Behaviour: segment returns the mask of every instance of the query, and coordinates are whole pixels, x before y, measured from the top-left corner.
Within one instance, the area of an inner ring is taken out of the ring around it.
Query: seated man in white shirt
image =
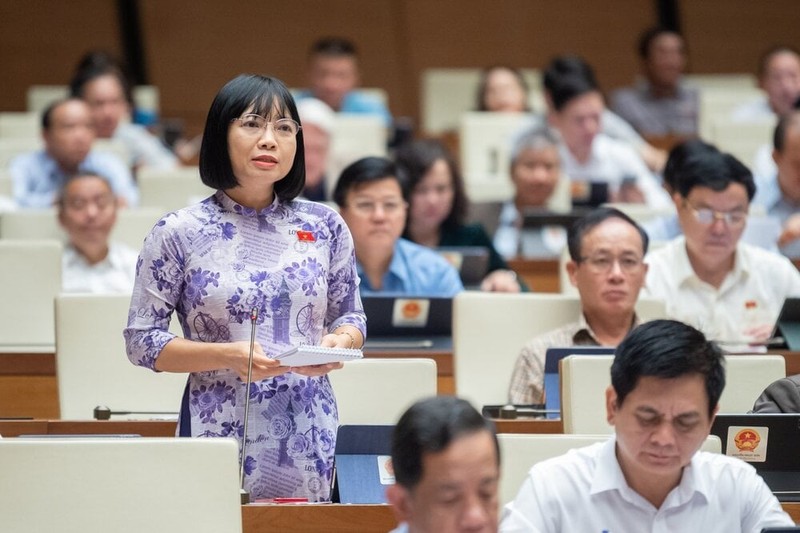
[[[649,267],[644,294],[666,301],[667,315],[692,325],[712,339],[739,345],[745,349],[749,343],[765,340],[770,334],[785,297],[800,295],[800,274],[787,257],[741,242],[755,188],[752,173],[731,154],[712,151],[697,153],[693,161],[693,171],[679,179],[673,194],[683,234],[647,256]]]
[[[604,207],[591,212],[571,226],[568,236],[568,246],[571,258],[567,265],[570,281],[579,291],[582,310],[575,322],[533,338],[521,350],[512,375],[508,400],[513,404],[538,404],[544,401],[543,389],[545,356],[548,348],[580,345],[597,346],[616,346],[638,322],[635,312],[635,305],[647,271],[647,265],[642,262],[648,247],[648,236],[634,221],[617,209]]]
[[[658,181],[648,169],[639,155],[629,146],[601,133],[601,120],[605,107],[602,94],[594,81],[573,72],[561,75],[547,72],[546,78],[553,110],[549,118],[551,124],[560,133],[562,142],[559,148],[562,170],[571,179],[573,204],[591,205],[595,206],[610,201],[614,202],[645,203],[653,207],[669,207],[670,200]]]
[[[639,326],[618,346],[611,370],[611,384],[606,392],[607,417],[616,434],[607,441],[571,451],[564,455],[534,465],[514,501],[505,506],[500,531],[549,533],[594,531],[757,532],[767,526],[793,526],[793,521],[752,466],[739,459],[698,450],[709,435],[726,380],[721,350],[692,327],[676,321],[656,320]]]
[[[499,448],[492,424],[473,408],[467,401],[450,396],[437,396],[416,402],[401,417],[394,430],[392,445],[392,462],[396,483],[387,488],[386,494],[401,525],[391,533],[455,533],[466,531],[477,533],[497,532],[499,466]]]
[[[138,168],[144,167],[161,170],[172,170],[180,164],[177,156],[168,149],[159,138],[152,134],[143,125],[131,123],[132,105],[131,87],[124,74],[115,66],[106,64],[87,68],[77,72],[71,83],[72,96],[84,99],[90,107],[97,137],[103,139],[114,139],[120,141],[129,151],[131,155],[130,168]]]
[[[107,180],[99,175],[84,173],[70,178],[62,189],[57,203],[58,219],[68,236],[69,242],[65,247],[62,259],[62,283],[64,292],[116,293],[130,293],[133,287],[138,253],[122,244],[109,242],[109,236],[116,221],[117,207],[113,193]]]

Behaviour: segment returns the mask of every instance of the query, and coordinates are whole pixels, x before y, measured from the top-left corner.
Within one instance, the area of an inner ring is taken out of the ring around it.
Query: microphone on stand
[[[241,504],[250,503],[250,495],[244,488],[244,474],[246,455],[246,443],[248,431],[248,424],[250,397],[249,390],[251,385],[256,327],[258,315],[258,307],[253,307],[250,314],[251,326],[251,334],[247,378],[245,385],[245,401],[242,444],[240,455],[240,486]]]
[[[109,420],[112,415],[145,415],[178,416],[178,412],[156,411],[113,411],[106,406],[96,406],[93,411],[94,420]]]

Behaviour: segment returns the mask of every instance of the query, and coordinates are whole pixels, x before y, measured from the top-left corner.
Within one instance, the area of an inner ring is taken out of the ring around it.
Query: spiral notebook
[[[281,362],[281,366],[290,366],[297,367],[349,361],[363,358],[363,354],[361,350],[357,349],[352,349],[336,348],[307,345],[298,345],[290,348],[273,358]]]

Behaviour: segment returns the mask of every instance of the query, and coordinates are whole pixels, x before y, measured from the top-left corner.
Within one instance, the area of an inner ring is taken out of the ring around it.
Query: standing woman
[[[338,411],[327,373],[342,364],[286,368],[271,357],[298,343],[360,349],[365,337],[365,318],[359,294],[353,243],[350,232],[338,214],[322,204],[295,199],[304,187],[303,137],[294,100],[281,80],[254,75],[241,75],[226,84],[215,97],[207,117],[200,155],[201,181],[218,191],[202,202],[165,215],[146,238],[140,255],[125,337],[130,361],[155,371],[190,372],[179,420],[180,436],[243,438],[243,420],[252,308],[257,310],[251,406],[245,463],[245,487],[253,498],[306,497],[311,501],[329,501]],[[168,329],[173,310],[177,310],[185,338],[175,337]]]
[[[489,250],[489,272],[480,285],[482,290],[501,292],[520,292],[521,286],[516,276],[496,250],[482,225],[465,223],[468,204],[463,182],[452,156],[440,142],[433,140],[417,140],[399,149],[396,155],[397,165],[404,169],[409,181],[410,197],[409,213],[403,237],[418,244],[431,247],[446,246],[482,246]]]

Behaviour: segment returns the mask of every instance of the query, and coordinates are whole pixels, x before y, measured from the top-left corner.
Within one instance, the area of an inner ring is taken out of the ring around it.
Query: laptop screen
[[[386,487],[394,483],[394,478],[390,463],[392,434],[394,429],[393,425],[344,425],[339,427],[335,451],[334,501],[341,503],[377,504],[386,503],[385,492]]]
[[[482,246],[455,246],[449,247],[441,246],[434,249],[444,258],[459,271],[460,278],[465,287],[478,287],[488,272],[489,264],[489,252],[487,248]]]
[[[722,440],[722,453],[739,458],[752,464],[768,485],[781,501],[800,501],[800,456],[797,452],[797,447],[800,442],[800,413],[790,414],[721,414],[717,415],[710,431]]]
[[[452,336],[452,298],[446,297],[417,297],[405,295],[362,295],[362,302],[367,319],[367,330],[368,338],[381,337],[391,337]]]

